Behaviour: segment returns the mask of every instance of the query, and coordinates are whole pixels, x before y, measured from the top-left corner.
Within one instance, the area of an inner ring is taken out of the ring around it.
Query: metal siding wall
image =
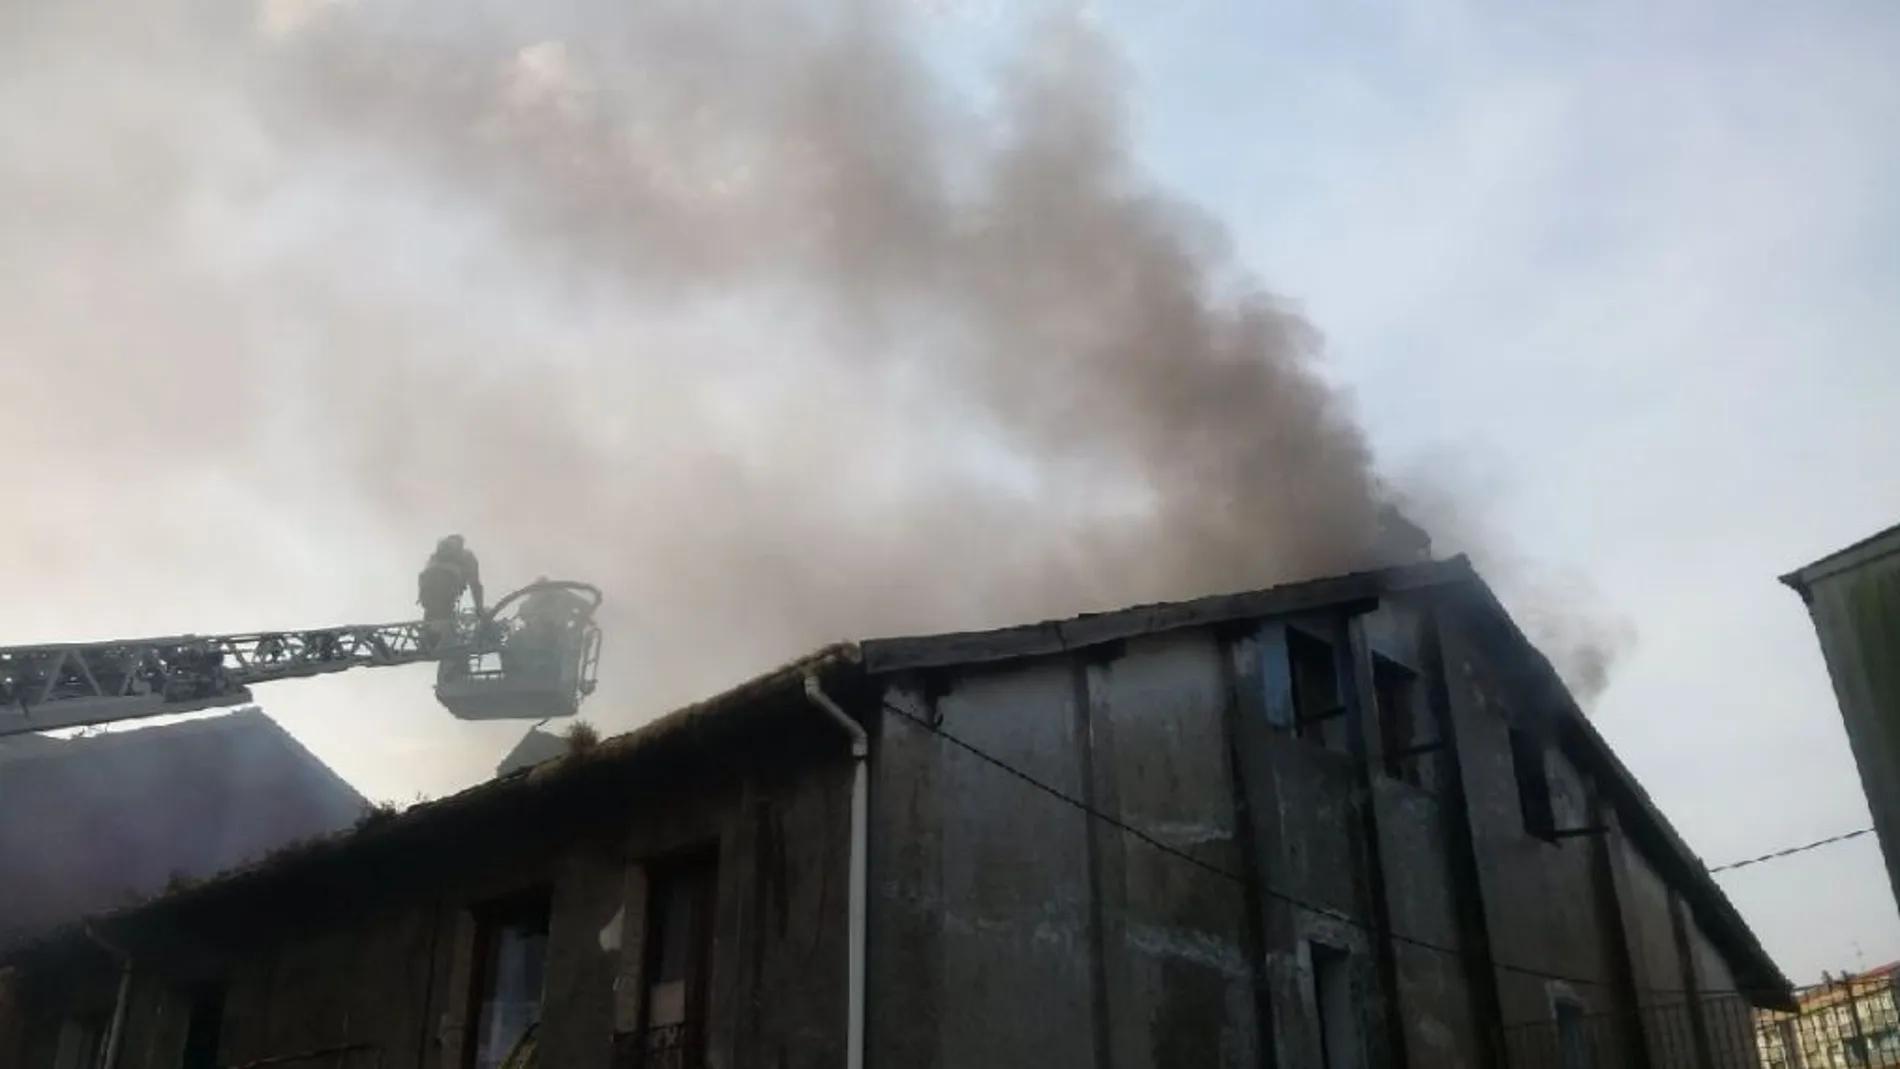
[[[1900,898],[1900,556],[1886,556],[1814,583],[1810,609],[1886,860],[1890,883],[1896,896]]]

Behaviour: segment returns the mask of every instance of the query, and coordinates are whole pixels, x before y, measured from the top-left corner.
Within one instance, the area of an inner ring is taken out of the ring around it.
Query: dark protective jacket
[[[428,617],[453,615],[455,604],[465,589],[471,594],[478,610],[485,606],[484,593],[480,578],[478,561],[473,553],[464,547],[459,550],[439,544],[419,577],[419,602]]]

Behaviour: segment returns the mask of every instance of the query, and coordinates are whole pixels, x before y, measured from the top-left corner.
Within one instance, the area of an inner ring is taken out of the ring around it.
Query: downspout
[[[850,814],[850,834],[848,872],[848,948],[846,1069],[864,1069],[865,980],[867,913],[868,805],[868,735],[865,729],[825,693],[816,675],[805,675],[805,692],[811,703],[831,717],[849,735],[854,766]]]
[[[133,963],[130,955],[111,945],[96,932],[89,921],[82,921],[82,927],[89,938],[120,960],[122,964],[114,1008],[99,1063],[100,1069],[114,1069],[122,1041],[124,1025],[127,1014],[133,979]]]

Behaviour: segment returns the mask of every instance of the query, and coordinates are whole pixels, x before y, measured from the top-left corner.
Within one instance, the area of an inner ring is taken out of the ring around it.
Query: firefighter
[[[477,559],[467,548],[461,535],[453,534],[441,540],[420,574],[418,602],[424,611],[424,620],[440,637],[453,627],[457,605],[465,591],[471,595],[476,613],[480,615],[485,610],[484,593],[480,579]]]
[[[588,612],[587,602],[566,588],[550,584],[546,576],[542,576],[530,587],[519,614],[520,629],[504,654],[513,651],[515,664],[522,670],[558,674],[563,656],[567,651],[567,636]]]
[[[520,615],[524,623],[554,631],[564,631],[570,623],[586,615],[588,608],[587,601],[565,587],[552,584],[545,575],[535,581],[523,603]]]

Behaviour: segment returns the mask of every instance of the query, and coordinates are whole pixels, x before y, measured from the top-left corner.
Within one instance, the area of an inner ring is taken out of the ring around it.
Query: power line
[[[886,701],[884,707],[929,732],[1038,790],[1077,809],[1091,818],[1105,823],[1161,852],[1186,862],[1202,870],[1245,887],[1248,882],[1238,875],[1166,843],[1028,773],[914,714]],[[1263,886],[1262,892],[1271,898],[1327,917],[1378,936],[1377,932],[1367,923],[1349,915]],[[1565,983],[1601,986],[1604,982],[1508,964],[1494,960],[1490,963],[1498,969]],[[1390,932],[1385,934],[1394,941],[1461,958],[1470,956],[1459,949]]]
[[[1709,868],[1707,872],[1716,873],[1730,871],[1800,854],[1820,848],[1855,839],[1874,833],[1875,829],[1868,827],[1761,855]]]
[[[916,726],[1051,797],[1155,849],[1245,888],[1249,882],[1239,875],[1171,845],[1054,786],[946,730],[929,720],[886,700],[882,707]],[[1379,937],[1380,933],[1365,921],[1265,886],[1260,889],[1269,898],[1327,917]],[[1484,963],[1501,971],[1574,985],[1609,986],[1609,981],[1584,978],[1499,961],[1493,958]],[[1393,941],[1461,959],[1473,957],[1468,951],[1392,932],[1382,933]],[[1721,867],[1727,869],[1793,853],[1866,833],[1864,831]],[[1692,993],[1700,997],[1731,995],[1746,997],[1752,993],[1736,989],[1720,991],[1700,990]],[[1692,994],[1686,990],[1645,988],[1652,994]]]

